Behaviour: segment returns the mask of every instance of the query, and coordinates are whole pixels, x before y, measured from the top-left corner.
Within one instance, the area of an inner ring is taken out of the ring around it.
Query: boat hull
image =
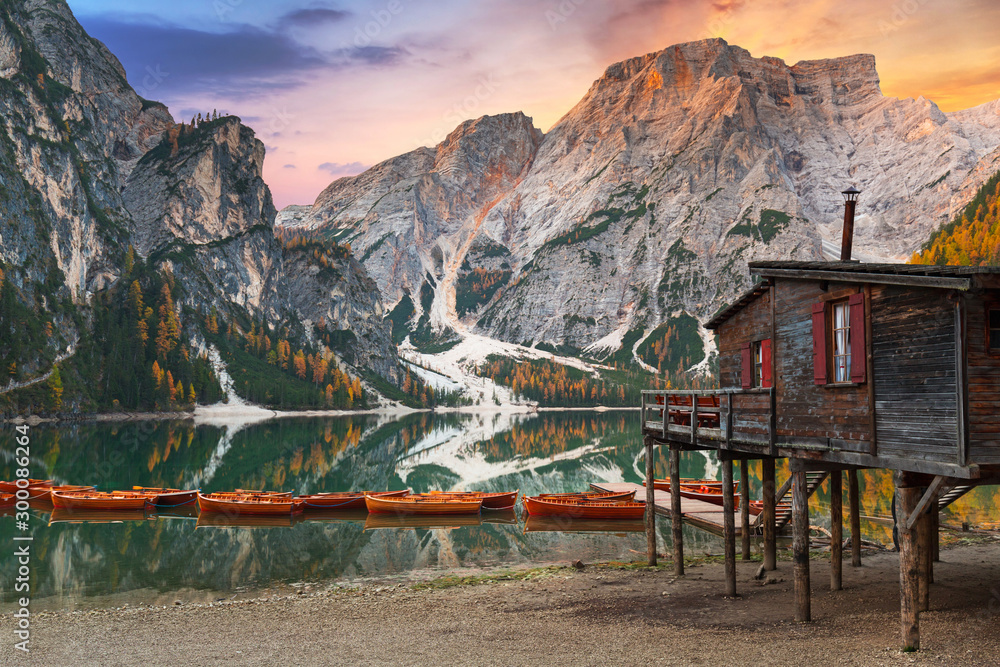
[[[197,500],[198,506],[201,512],[225,514],[232,516],[273,516],[290,515],[294,513],[296,503],[291,498],[258,496],[244,496],[224,494],[204,494],[198,493]]]
[[[185,490],[164,488],[136,487],[132,487],[134,492],[146,494],[149,498],[150,503],[158,507],[176,507],[186,505],[193,503],[197,500],[197,490]]]
[[[559,500],[559,499],[603,502],[626,501],[634,501],[635,491],[628,492],[589,492],[567,493],[541,494],[533,497],[537,498]]]
[[[110,492],[76,491],[64,492],[56,491],[51,493],[53,508],[75,511],[83,510],[92,511],[144,511],[149,498],[143,494],[128,492]]]
[[[451,515],[476,514],[480,512],[483,502],[481,498],[467,500],[455,499],[448,499],[436,500],[427,497],[405,496],[398,498],[388,498],[366,495],[365,499],[367,508],[370,513],[377,513],[411,515]]]
[[[607,502],[548,499],[525,496],[524,501],[524,506],[530,516],[560,516],[573,518],[610,520],[615,519],[631,520],[642,519],[645,512],[645,504],[625,501]]]
[[[52,485],[52,480],[45,480],[29,479],[27,488],[30,494],[29,498],[34,497],[43,490],[47,491]],[[0,493],[7,493],[16,494],[17,490],[22,487],[18,486],[16,481],[0,481]]]
[[[409,489],[399,491],[375,492],[352,492],[313,494],[296,497],[296,501],[303,502],[303,511],[356,510],[366,510],[365,495],[371,495],[377,497],[401,497],[409,494]]]
[[[515,507],[519,491],[512,492],[433,492],[426,494],[415,494],[413,495],[435,499],[468,499],[473,500],[478,498],[482,498],[482,509],[494,510],[499,511],[512,509]]]

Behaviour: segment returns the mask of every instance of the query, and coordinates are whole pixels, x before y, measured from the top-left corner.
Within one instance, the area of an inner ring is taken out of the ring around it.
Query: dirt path
[[[520,578],[457,586],[416,590],[410,584],[304,591],[301,595],[196,604],[189,599],[179,606],[38,614],[34,619],[30,664],[130,665],[135,664],[259,665],[380,664],[555,665],[713,664],[996,665],[1000,647],[1000,542],[944,549],[932,591],[932,610],[922,616],[923,652],[905,655],[898,650],[898,560],[893,552],[871,556],[861,570],[845,566],[845,591],[829,593],[827,562],[813,560],[813,624],[793,624],[790,564],[783,561],[769,584],[752,580],[757,564],[738,564],[740,599],[721,598],[722,566],[716,563],[690,567],[686,576],[676,581],[670,570],[620,569],[606,566],[536,570]],[[10,617],[3,615],[0,665],[29,664],[14,654]]]

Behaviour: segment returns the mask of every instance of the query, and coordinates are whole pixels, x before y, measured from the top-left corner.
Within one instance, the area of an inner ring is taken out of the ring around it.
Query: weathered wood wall
[[[812,305],[819,302],[844,298],[863,289],[860,285],[831,283],[825,291],[817,281],[793,280],[779,280],[776,285],[775,310],[776,342],[773,346],[776,366],[777,408],[777,433],[779,440],[806,442],[813,439],[820,441],[835,440],[834,449],[851,451],[868,452],[870,433],[868,394],[866,385],[834,384],[818,385],[814,382],[812,322]]]
[[[744,343],[767,339],[771,337],[770,319],[770,295],[766,293],[755,299],[719,328],[719,340],[720,388],[741,388],[742,347]],[[768,397],[763,395],[743,395],[736,398],[734,417],[734,434],[750,436],[755,439],[766,438],[770,405]]]
[[[990,290],[984,294],[965,299],[966,323],[966,342],[968,353],[967,373],[968,383],[969,445],[969,462],[983,464],[1000,464],[1000,354],[988,354],[986,319],[986,309],[989,302],[1000,306],[1000,290]]]
[[[955,304],[947,290],[925,288],[890,286],[873,286],[871,307],[872,317],[877,442],[879,455],[953,463],[958,463],[958,411]]]

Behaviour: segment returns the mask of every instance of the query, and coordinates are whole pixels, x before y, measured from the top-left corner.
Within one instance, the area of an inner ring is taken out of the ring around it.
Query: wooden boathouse
[[[742,490],[748,488],[747,460],[762,461],[764,569],[776,569],[776,503],[791,491],[796,621],[810,621],[808,498],[822,476],[829,476],[831,493],[831,588],[839,591],[842,579],[843,478],[848,480],[853,565],[861,566],[857,470],[871,467],[894,471],[896,521],[899,539],[903,647],[919,648],[919,612],[927,609],[938,548],[938,510],[975,486],[1000,483],[1000,268],[874,264],[849,261],[854,202],[848,202],[842,262],[767,261],[750,263],[749,271],[758,281],[748,292],[705,324],[719,336],[719,389],[698,391],[647,391],[643,394],[642,425],[647,465],[647,494],[652,496],[653,446],[669,447],[674,568],[683,574],[679,456],[682,450],[715,450],[723,466],[727,594],[736,595],[733,461],[741,461]],[[776,488],[775,460],[788,459],[791,475],[781,488]],[[742,511],[743,558],[750,559],[748,515]],[[651,563],[656,559],[652,512],[647,512]]]

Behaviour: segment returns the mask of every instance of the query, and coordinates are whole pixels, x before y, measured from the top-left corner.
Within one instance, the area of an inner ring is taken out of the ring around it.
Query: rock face
[[[286,250],[274,235],[275,211],[268,188],[261,178],[265,147],[234,116],[204,124],[196,130],[176,125],[165,106],[141,99],[127,83],[122,65],[103,45],[83,32],[64,0],[10,0],[0,5],[0,268],[26,304],[58,314],[48,353],[26,351],[24,372],[31,373],[35,358],[50,357],[86,333],[87,309],[92,295],[114,284],[121,274],[129,246],[158,266],[170,267],[185,293],[181,306],[214,306],[224,313],[268,319],[273,324],[295,319],[333,329],[351,329],[356,339],[350,350],[351,361],[396,382],[398,366],[376,287],[356,261],[344,256],[331,266],[316,267],[303,250]]]
[[[753,59],[747,51],[715,39],[676,46],[610,66],[584,97],[544,138],[520,113],[467,122],[435,149],[421,149],[378,165],[356,177],[334,181],[307,212],[298,209],[284,221],[348,239],[391,304],[425,284],[425,297],[433,290],[430,321],[436,328],[469,326],[508,341],[614,347],[628,330],[647,331],[682,310],[703,319],[747,286],[746,262],[757,259],[817,259],[838,251],[843,205],[839,192],[851,183],[863,190],[856,229],[856,257],[904,259],[963,204],[968,191],[990,175],[981,162],[1000,144],[1000,103],[944,114],[931,101],[887,98],[881,94],[873,56],[863,55],[788,65],[776,58]]]

